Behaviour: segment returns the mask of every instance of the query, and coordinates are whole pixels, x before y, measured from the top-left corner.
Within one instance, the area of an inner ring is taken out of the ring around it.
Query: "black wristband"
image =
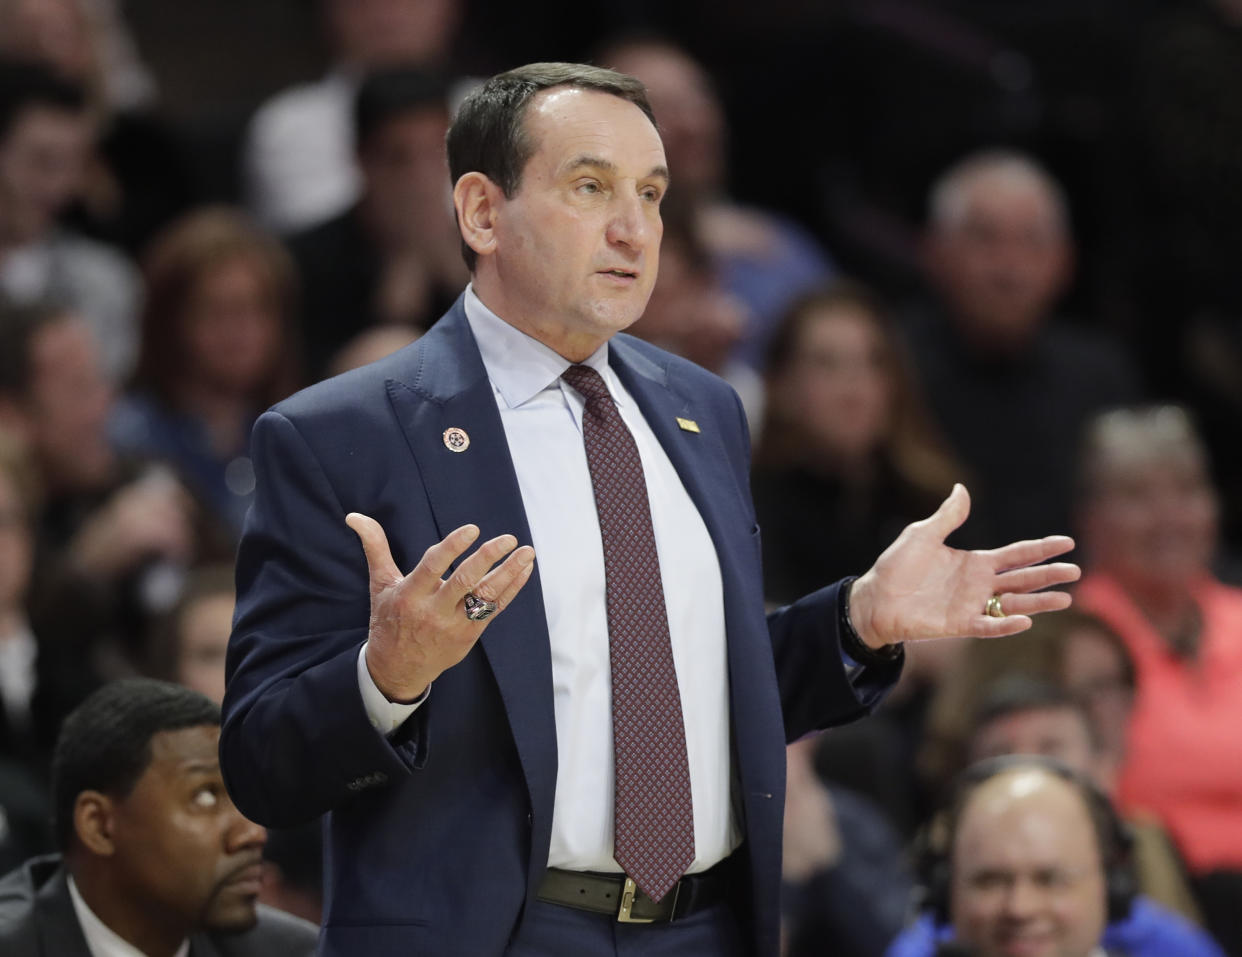
[[[849,614],[849,604],[850,594],[857,577],[851,577],[842,581],[839,591],[840,597],[838,602],[842,650],[857,663],[864,666],[891,664],[902,656],[903,650],[900,643],[887,645],[880,649],[873,649],[862,640],[851,622]]]

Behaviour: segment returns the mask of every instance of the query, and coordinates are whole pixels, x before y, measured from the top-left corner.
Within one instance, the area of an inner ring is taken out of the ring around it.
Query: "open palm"
[[[1075,547],[1071,537],[1060,535],[1014,543],[992,550],[961,550],[946,545],[944,540],[966,520],[971,505],[966,489],[959,483],[933,516],[906,527],[870,570],[855,582],[851,594],[851,619],[865,642],[874,647],[905,641],[950,637],[998,637],[1022,632],[1031,626],[1031,615],[1069,607],[1069,593],[1042,589],[1075,581],[1081,575],[1077,565],[1065,562],[1045,563]],[[1004,618],[986,615],[985,606],[994,595],[1000,598]]]

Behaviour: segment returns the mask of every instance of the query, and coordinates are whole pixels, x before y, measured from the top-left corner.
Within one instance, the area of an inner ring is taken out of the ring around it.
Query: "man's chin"
[[[252,929],[258,922],[257,905],[257,895],[247,895],[239,897],[220,896],[205,915],[204,924],[207,929],[213,932],[229,934],[241,933]]]

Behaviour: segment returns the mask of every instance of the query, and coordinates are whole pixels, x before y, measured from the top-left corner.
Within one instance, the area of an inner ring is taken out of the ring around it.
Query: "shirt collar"
[[[558,386],[561,376],[571,363],[545,344],[521,331],[498,316],[482,302],[470,283],[465,290],[464,306],[467,319],[479,349],[489,379],[508,407],[515,409],[546,389]],[[607,341],[581,363],[594,369],[603,377],[615,402],[623,407],[626,397],[608,363],[608,345]]]
[[[90,908],[82,897],[71,874],[66,878],[73,907],[92,957],[147,957],[142,952],[111,930]],[[185,939],[175,953],[173,957],[189,957],[189,940]]]

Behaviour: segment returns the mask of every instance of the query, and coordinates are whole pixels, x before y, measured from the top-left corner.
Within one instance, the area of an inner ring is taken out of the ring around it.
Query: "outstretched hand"
[[[390,701],[415,701],[435,678],[465,657],[492,619],[506,608],[528,580],[533,570],[534,549],[530,546],[518,547],[513,535],[500,535],[479,546],[447,579],[443,577],[453,563],[476,541],[480,530],[476,525],[463,525],[429,548],[411,573],[404,576],[393,560],[384,529],[372,517],[350,512],[345,521],[361,540],[368,566],[370,590],[370,616],[366,664],[376,686]],[[497,611],[485,621],[467,619],[463,601],[468,593],[497,605]]]
[[[967,490],[959,483],[931,517],[907,526],[867,572],[854,582],[850,596],[850,618],[861,639],[873,649],[904,641],[950,637],[997,637],[1019,633],[1031,627],[1033,614],[1066,608],[1071,600],[1068,592],[1040,590],[1073,582],[1081,575],[1078,565],[1066,562],[1044,563],[1074,548],[1073,539],[1062,535],[1014,543],[991,550],[962,550],[946,546],[945,539],[965,521],[971,507]],[[984,611],[991,597],[998,596],[1004,617],[992,617]]]

